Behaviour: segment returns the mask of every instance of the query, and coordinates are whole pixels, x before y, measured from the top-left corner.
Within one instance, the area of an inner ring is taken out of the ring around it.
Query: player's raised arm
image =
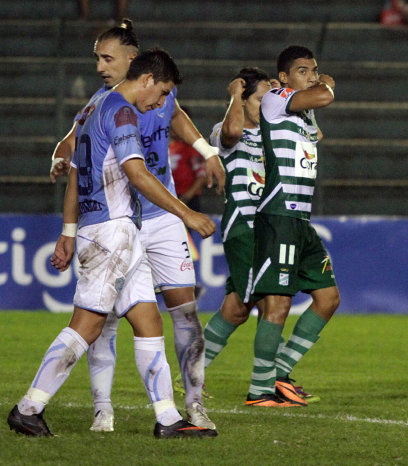
[[[240,138],[242,137],[244,125],[244,107],[242,95],[245,89],[245,80],[241,78],[236,78],[228,85],[228,90],[230,97],[230,103],[222,124],[221,135],[221,143],[226,148],[230,148],[236,145]]]
[[[334,93],[332,87],[325,82],[318,81],[315,85],[307,89],[296,92],[293,97],[290,104],[290,111],[294,112],[298,112],[307,109],[314,109],[324,107],[330,105],[334,100]]]

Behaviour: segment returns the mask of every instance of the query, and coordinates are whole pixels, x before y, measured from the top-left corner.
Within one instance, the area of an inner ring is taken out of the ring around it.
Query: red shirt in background
[[[183,195],[190,187],[198,177],[206,176],[205,165],[205,159],[194,149],[191,146],[180,140],[172,140],[169,145],[170,160],[172,172],[175,184],[176,192],[179,197]],[[201,194],[201,191],[196,194]]]

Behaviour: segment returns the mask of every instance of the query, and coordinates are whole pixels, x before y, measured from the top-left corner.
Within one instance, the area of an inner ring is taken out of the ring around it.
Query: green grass
[[[135,366],[131,330],[127,322],[121,322],[117,344],[118,362],[112,397],[115,410],[115,432],[102,434],[89,432],[93,411],[86,360],[82,359],[74,369],[69,379],[47,407],[45,418],[57,438],[27,438],[9,431],[6,420],[9,411],[27,390],[45,352],[51,342],[69,320],[69,315],[55,315],[43,312],[0,312],[0,464],[9,465],[166,465],[401,465],[408,465],[408,397],[407,392],[408,318],[404,316],[336,316],[324,331],[321,339],[294,371],[293,377],[309,391],[321,396],[321,402],[304,408],[274,409],[247,407],[243,405],[249,385],[253,353],[252,343],[256,324],[255,318],[237,330],[224,351],[209,368],[206,375],[206,387],[215,398],[205,401],[211,418],[217,425],[219,435],[216,439],[187,440],[156,440],[153,436],[154,416]],[[164,313],[167,354],[174,378],[177,373],[170,318]],[[175,401],[183,413],[183,398],[176,394]],[[295,320],[289,317],[285,335],[291,330]],[[202,314],[203,325],[210,318],[210,314]]]

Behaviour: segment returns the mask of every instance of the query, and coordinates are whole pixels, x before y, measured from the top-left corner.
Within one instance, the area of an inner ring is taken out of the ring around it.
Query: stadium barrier
[[[387,217],[318,217],[313,219],[313,224],[324,242],[332,259],[342,299],[339,312],[348,313],[389,313],[408,314],[408,292],[407,279],[408,257],[408,219]],[[39,310],[46,309],[53,312],[66,312],[72,310],[72,302],[78,271],[77,261],[64,273],[57,272],[50,264],[50,258],[54,250],[55,242],[61,230],[61,215],[0,215],[0,276],[1,310]],[[220,216],[213,216],[218,228],[215,235],[202,241],[195,232],[191,235],[198,256],[195,265],[200,294],[198,302],[201,311],[213,311],[219,308],[224,297],[224,289],[228,271],[220,236]],[[293,300],[292,313],[300,313],[311,300],[308,295],[300,293]]]

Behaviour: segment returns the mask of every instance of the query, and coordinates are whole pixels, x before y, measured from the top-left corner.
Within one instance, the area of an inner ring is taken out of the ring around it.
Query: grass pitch
[[[118,361],[112,396],[115,413],[115,432],[102,434],[89,431],[93,412],[86,358],[82,359],[73,370],[68,380],[47,407],[45,417],[56,438],[27,438],[10,431],[6,422],[9,411],[27,390],[50,343],[69,320],[70,316],[38,312],[15,312],[0,312],[0,465],[164,465],[408,465],[408,403],[406,370],[408,358],[408,317],[375,315],[361,316],[336,315],[324,331],[320,340],[294,371],[293,376],[307,391],[320,396],[322,401],[304,408],[269,409],[244,406],[252,369],[253,343],[256,319],[252,318],[231,337],[228,346],[207,370],[206,385],[213,398],[205,401],[210,416],[217,426],[220,435],[214,439],[188,439],[158,440],[153,437],[154,416],[135,366],[131,330],[127,322],[121,322],[117,343]],[[168,358],[174,379],[178,371],[173,345],[171,322],[168,314],[163,314]],[[184,399],[176,394],[175,399],[180,411],[184,413]],[[285,331],[287,337],[296,319],[290,316]],[[201,314],[203,325],[210,319],[210,314]]]

